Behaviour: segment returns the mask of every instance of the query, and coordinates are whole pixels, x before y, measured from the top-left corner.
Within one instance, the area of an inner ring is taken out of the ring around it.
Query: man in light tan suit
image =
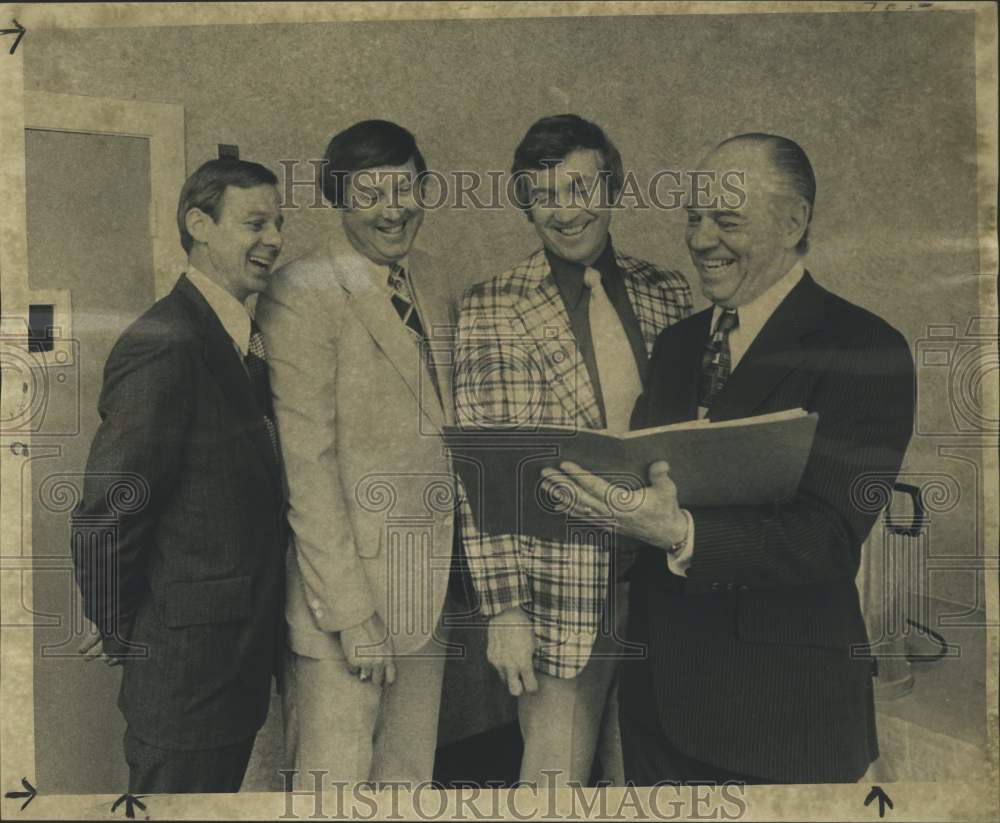
[[[432,775],[445,649],[439,627],[452,549],[455,490],[452,470],[442,447],[440,428],[452,420],[450,365],[437,343],[437,334],[454,326],[449,283],[412,245],[423,219],[416,187],[426,165],[410,132],[393,123],[375,120],[358,123],[333,137],[327,149],[322,184],[324,196],[336,210],[325,248],[280,268],[259,303],[257,315],[268,345],[274,405],[285,456],[295,551],[290,554],[286,616],[291,633],[286,696],[287,744],[299,774],[325,769],[326,779],[354,781],[429,780]]]

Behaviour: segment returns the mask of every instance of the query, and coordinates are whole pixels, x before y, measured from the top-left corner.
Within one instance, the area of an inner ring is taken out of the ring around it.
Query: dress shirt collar
[[[189,265],[187,271],[188,280],[197,288],[216,315],[225,330],[232,339],[241,354],[245,357],[248,350],[251,331],[251,318],[246,306],[208,276]]]
[[[391,292],[388,281],[391,264],[384,264],[372,260],[355,248],[342,225],[333,228],[328,247],[331,257],[337,261],[340,268],[350,272],[350,279],[355,287],[367,288],[372,285],[387,293]],[[406,270],[408,280],[410,273],[410,254],[395,262]]]
[[[740,336],[746,343],[744,350],[760,331],[780,304],[804,276],[804,268],[801,260],[797,260],[788,272],[768,289],[746,305],[737,307],[737,311],[739,323],[738,330]],[[716,304],[713,312],[711,328],[713,332],[724,309]]]
[[[545,252],[551,271],[564,302],[568,309],[576,309],[584,293],[584,272],[587,267],[579,263],[568,261],[553,253],[546,247]],[[618,272],[612,240],[609,234],[604,248],[597,260],[589,267],[597,270],[601,275],[603,280],[617,276]]]

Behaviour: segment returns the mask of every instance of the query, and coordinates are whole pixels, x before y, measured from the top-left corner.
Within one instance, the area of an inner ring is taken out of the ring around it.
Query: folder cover
[[[538,427],[532,429],[447,427],[443,433],[457,472],[463,484],[479,531],[485,534],[524,534],[563,542],[567,537],[567,526],[571,524],[566,493],[548,494],[541,487],[541,470],[569,460],[610,482],[608,506],[615,512],[638,504],[641,487],[648,485],[648,468],[654,461],[667,460],[682,508],[764,504],[788,498],[795,493],[810,453],[818,415],[797,409],[765,415],[721,422],[695,421],[634,431],[618,435],[599,430]]]

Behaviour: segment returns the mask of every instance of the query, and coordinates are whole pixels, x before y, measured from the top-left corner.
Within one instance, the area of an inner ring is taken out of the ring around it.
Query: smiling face
[[[702,162],[699,168],[715,173],[717,181],[726,172],[745,171],[744,189],[746,196],[744,205],[737,209],[689,209],[685,238],[691,256],[700,276],[702,293],[715,304],[729,308],[747,304],[764,292],[790,270],[797,258],[795,246],[805,229],[807,212],[794,198],[786,193],[764,147],[735,142],[723,145]]]
[[[530,172],[531,180],[530,192],[532,203],[528,213],[538,235],[547,249],[563,259],[586,266],[597,260],[606,245],[611,218],[611,209],[597,207],[606,200],[607,175],[601,173],[601,157],[595,149],[583,149],[571,152],[558,166]]]
[[[414,163],[411,159],[404,166],[385,166],[361,170],[351,174],[345,187],[342,221],[345,232],[356,250],[375,263],[388,266],[408,255],[422,222],[424,213],[418,202],[415,191],[417,173]]]
[[[250,294],[263,291],[282,247],[283,218],[279,209],[279,196],[275,186],[266,184],[245,188],[226,186],[215,218],[197,208],[189,209],[185,222],[194,242],[191,253],[191,261],[196,268],[217,282],[242,303]]]

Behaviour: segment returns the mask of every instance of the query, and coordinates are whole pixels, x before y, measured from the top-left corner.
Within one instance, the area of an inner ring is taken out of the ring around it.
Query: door
[[[65,291],[72,298],[73,359],[62,382],[49,381],[52,389],[32,454],[33,607],[37,616],[34,637],[34,696],[37,781],[69,793],[120,793],[127,785],[127,772],[119,756],[95,757],[94,752],[119,753],[125,725],[115,705],[121,670],[98,663],[82,664],[75,653],[81,624],[79,597],[69,568],[69,504],[75,501],[91,440],[98,424],[97,405],[103,365],[119,333],[154,302],[155,286],[149,220],[150,184],[148,139],[28,129],[25,137],[26,161],[29,287],[33,293]]]
[[[174,219],[176,199],[185,176],[183,111],[179,106],[32,92],[23,96],[25,257],[18,259],[14,243],[4,246],[17,280],[5,279],[3,374],[4,403],[4,510],[16,513],[21,535],[4,543],[4,625],[32,630],[7,633],[8,646],[30,637],[31,652],[17,657],[19,681],[32,686],[15,690],[5,675],[5,708],[35,729],[33,737],[18,736],[16,768],[51,793],[122,793],[127,785],[127,771],[120,751],[124,722],[115,706],[121,670],[81,661],[76,652],[84,623],[72,571],[69,516],[79,494],[87,453],[98,423],[97,405],[105,359],[120,332],[171,287],[185,264]]]

